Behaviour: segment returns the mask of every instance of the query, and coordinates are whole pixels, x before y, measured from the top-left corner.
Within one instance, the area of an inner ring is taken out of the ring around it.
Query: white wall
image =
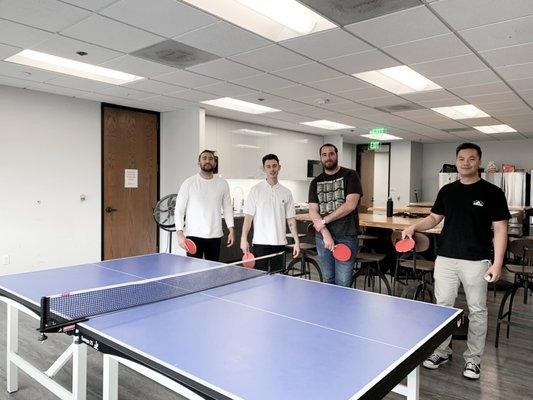
[[[405,141],[399,141],[391,143],[390,166],[390,186],[391,196],[393,199],[395,207],[403,207],[409,203],[410,195],[410,177],[411,155],[411,142]]]
[[[191,108],[191,109],[161,113],[160,145],[161,149],[160,154],[160,180],[161,184],[160,189],[161,197],[172,193],[176,193],[180,185],[188,177],[197,173],[199,169],[198,164],[198,154],[204,149],[205,137],[205,110],[197,108]]]
[[[352,169],[355,169],[355,144],[343,143],[342,155],[341,160],[341,166]]]
[[[376,207],[385,207],[387,202],[388,194],[388,185],[389,163],[389,152],[375,152],[374,157],[374,191],[373,195],[374,199],[373,206]]]
[[[101,216],[101,153],[100,103],[4,86],[0,86],[0,274],[18,272],[52,266],[76,264],[100,260]],[[10,255],[10,265],[1,265],[2,255]],[[82,194],[86,195],[86,201],[79,201]]]
[[[423,147],[422,143],[415,142],[411,142],[411,152],[410,175],[410,202],[422,201],[422,180],[423,158]],[[418,195],[418,199],[416,198],[416,194]]]
[[[198,108],[161,113],[160,146],[160,197],[177,192],[185,179],[192,175],[198,173],[198,155],[205,147],[205,110]],[[166,252],[169,232],[160,229],[160,251]],[[173,253],[185,255],[184,251],[173,241]]]
[[[482,166],[485,167],[489,161],[494,161],[501,168],[501,163],[508,163],[516,165],[516,167],[530,171],[533,169],[533,139],[526,139],[524,140],[492,141],[480,142],[476,143],[482,148]],[[454,164],[455,160],[455,149],[461,142],[455,143],[446,143],[424,144],[423,149],[422,178],[422,193],[423,201],[434,201],[438,192],[438,175],[443,163]]]

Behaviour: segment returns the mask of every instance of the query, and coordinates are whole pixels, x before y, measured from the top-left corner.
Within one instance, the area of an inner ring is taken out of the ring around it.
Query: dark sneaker
[[[451,358],[451,356],[444,358],[435,353],[434,353],[430,356],[424,361],[422,365],[426,368],[434,370],[434,369],[438,369],[440,365],[442,365],[448,362]]]
[[[472,362],[466,362],[463,372],[463,376],[469,379],[475,380],[479,379],[480,375],[480,365],[478,365]]]

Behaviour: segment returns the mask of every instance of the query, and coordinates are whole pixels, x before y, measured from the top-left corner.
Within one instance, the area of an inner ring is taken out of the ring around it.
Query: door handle
[[[118,211],[118,210],[108,206],[108,207],[105,208],[105,212],[109,213],[113,212]]]

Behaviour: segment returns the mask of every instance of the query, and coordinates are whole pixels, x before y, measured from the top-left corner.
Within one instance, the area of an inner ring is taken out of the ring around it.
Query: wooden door
[[[363,196],[361,200],[361,207],[365,210],[370,207],[373,207],[374,199],[374,152],[368,151],[360,153],[360,175],[363,192]]]
[[[156,204],[159,194],[159,113],[149,112],[102,104],[102,174],[103,178],[102,197],[102,259],[111,259],[158,252],[158,228],[152,216],[152,209]]]

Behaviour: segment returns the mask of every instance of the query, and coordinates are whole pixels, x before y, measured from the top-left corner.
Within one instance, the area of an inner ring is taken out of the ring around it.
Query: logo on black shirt
[[[473,203],[474,206],[483,207],[484,205],[484,203],[480,200],[474,200]]]
[[[319,209],[320,214],[325,214],[333,212],[345,202],[344,186],[344,180],[342,177],[334,180],[329,181],[317,182],[317,192],[319,203]]]

